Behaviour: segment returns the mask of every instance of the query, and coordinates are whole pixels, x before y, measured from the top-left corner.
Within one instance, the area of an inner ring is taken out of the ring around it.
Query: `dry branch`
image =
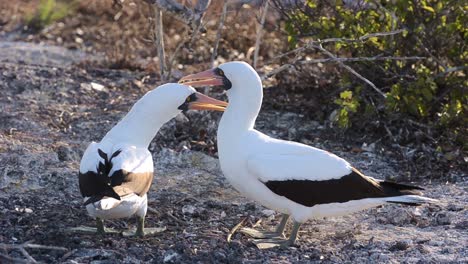
[[[228,235],[226,240],[227,240],[228,244],[229,243],[231,242],[231,238],[235,233],[244,223],[247,219],[248,218],[244,218],[244,219],[231,229]]]
[[[217,34],[213,51],[211,58],[211,67],[214,67],[214,62],[217,56],[217,52],[221,36],[221,32],[224,25],[225,20],[227,11],[228,1],[229,0],[224,0],[224,2],[222,12],[219,23],[217,31]]]
[[[52,246],[48,246],[36,244],[32,244],[33,241],[28,241],[21,244],[0,244],[0,248],[2,248],[6,250],[19,250],[27,260],[25,260],[13,258],[7,255],[1,254],[0,255],[0,260],[4,259],[8,261],[12,261],[14,263],[37,263],[37,262],[26,250],[26,248],[38,249],[53,250],[64,251],[68,251],[68,249],[63,247]]]
[[[154,7],[155,15],[155,42],[159,59],[160,65],[160,75],[162,80],[164,81],[165,79],[166,66],[165,59],[164,40],[163,24],[162,17],[163,15],[161,9],[157,6]]]
[[[401,61],[408,60],[421,60],[428,59],[425,57],[412,56],[408,57],[388,56],[375,56],[373,57],[367,57],[345,58],[341,57],[329,58],[316,59],[296,60],[291,63],[281,65],[281,66],[267,73],[262,76],[262,80],[268,79],[281,72],[288,69],[293,67],[298,64],[300,65],[313,64],[322,63],[345,62],[355,62],[372,61],[395,60]]]
[[[385,98],[387,97],[380,89],[375,86],[372,82],[361,75],[349,66],[345,64],[341,61],[337,61],[340,66],[341,66],[350,72],[357,77],[362,80],[369,85],[377,92],[382,96]],[[320,45],[315,45],[317,46],[313,46],[313,47],[318,49],[324,53],[326,55],[333,59],[337,59],[337,57],[327,50]]]
[[[257,64],[259,51],[261,40],[263,33],[263,29],[266,17],[266,15],[268,11],[269,4],[269,0],[266,0],[263,9],[263,11],[260,23],[257,27],[257,32],[254,54],[253,62],[253,66],[256,70],[257,67]]]
[[[194,11],[185,6],[173,0],[145,0],[145,1],[158,7],[162,11],[170,13],[177,19],[183,22],[189,26],[194,31],[198,29],[201,24],[202,18],[205,11],[209,4],[210,4],[211,0],[199,0],[195,6]]]

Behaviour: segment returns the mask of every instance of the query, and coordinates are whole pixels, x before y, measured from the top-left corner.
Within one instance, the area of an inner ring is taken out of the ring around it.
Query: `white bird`
[[[144,229],[144,220],[147,210],[147,194],[153,181],[153,163],[152,156],[148,149],[149,144],[163,125],[181,112],[189,109],[204,110],[214,110],[223,111],[227,103],[206,96],[197,92],[192,87],[171,83],[160,86],[145,94],[141,99],[137,101],[128,114],[109,131],[100,142],[92,142],[85,151],[81,161],[79,173],[79,185],[88,214],[97,220],[97,229],[84,227],[73,229],[77,231],[88,231],[101,233],[105,232],[102,220],[129,217],[135,214],[138,216],[138,223],[135,235],[142,236],[146,233],[151,233],[157,229]]]
[[[227,93],[229,104],[224,112],[218,128],[217,139],[219,160],[224,175],[239,192],[267,207],[283,213],[283,217],[275,232],[263,232],[247,229],[247,233],[256,238],[270,238],[269,243],[257,241],[267,247],[280,245],[285,246],[294,244],[300,225],[309,219],[344,215],[387,203],[398,203],[415,205],[436,200],[420,196],[419,187],[378,180],[364,175],[343,159],[329,152],[299,143],[272,138],[254,129],[255,122],[260,110],[263,96],[261,79],[256,72],[249,64],[242,62],[227,62],[214,69],[183,77],[178,83],[195,86],[223,86]],[[290,215],[294,221],[294,227],[288,240],[280,239]]]

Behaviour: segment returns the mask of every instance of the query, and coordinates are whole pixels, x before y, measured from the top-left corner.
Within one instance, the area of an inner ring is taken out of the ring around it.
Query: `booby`
[[[388,203],[415,205],[436,201],[422,196],[420,187],[379,180],[366,176],[345,160],[327,151],[300,143],[272,138],[254,129],[254,125],[262,104],[263,95],[261,79],[253,68],[245,62],[227,62],[214,69],[183,77],[178,83],[195,86],[222,86],[226,91],[229,103],[221,119],[217,133],[218,156],[223,174],[238,191],[247,197],[269,208],[283,213],[283,217],[275,232],[263,232],[251,229],[243,230],[255,238],[269,238],[269,240],[256,240],[257,246],[260,242],[263,247],[294,245],[301,224],[310,219],[344,215]],[[288,240],[283,239],[283,231],[290,215],[295,222]]]
[[[107,133],[100,142],[92,142],[87,148],[82,158],[79,171],[79,186],[88,214],[97,220],[97,229],[84,227],[73,229],[77,231],[88,231],[102,233],[106,232],[102,220],[129,217],[135,214],[139,217],[135,235],[142,236],[146,233],[151,233],[157,230],[144,228],[144,221],[147,210],[147,194],[153,181],[153,163],[152,156],[148,149],[149,144],[162,126],[171,119],[183,111],[191,109],[200,110],[212,110],[223,111],[227,104],[197,92],[191,87],[179,84],[169,83],[158,87],[150,91],[137,101],[126,116]]]

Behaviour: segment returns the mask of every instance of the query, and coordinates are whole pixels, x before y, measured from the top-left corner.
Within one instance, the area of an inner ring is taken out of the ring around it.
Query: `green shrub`
[[[289,44],[293,47],[304,45],[307,41],[331,38],[357,39],[371,33],[393,31],[399,29],[405,29],[403,33],[380,37],[371,37],[361,41],[338,41],[323,44],[326,49],[342,57],[357,57],[390,56],[398,57],[413,56],[426,57],[422,60],[396,60],[353,62],[348,63],[351,67],[371,81],[386,94],[386,99],[379,95],[352,74],[341,68],[340,73],[342,87],[355,87],[366,85],[362,88],[342,92],[335,101],[340,109],[336,119],[339,125],[345,127],[365,125],[376,120],[415,120],[419,123],[432,127],[453,144],[463,145],[467,151],[468,98],[467,83],[467,56],[466,45],[468,21],[465,14],[468,10],[468,6],[465,1],[449,0],[405,0],[353,1],[359,5],[352,7],[340,1],[330,1],[308,0],[303,8],[281,9],[287,16],[286,28]],[[375,108],[369,112],[369,106]]]
[[[65,17],[76,9],[78,2],[74,0],[70,1],[43,0],[42,0],[41,0],[36,10],[32,13],[25,17],[26,23],[30,29],[35,30],[39,30],[52,23]]]

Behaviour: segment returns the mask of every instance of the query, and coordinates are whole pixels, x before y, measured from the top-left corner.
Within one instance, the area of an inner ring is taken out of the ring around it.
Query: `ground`
[[[167,227],[166,231],[151,237],[129,238],[117,234],[100,236],[72,233],[67,230],[81,225],[94,226],[94,222],[86,213],[78,187],[78,169],[82,153],[91,141],[98,141],[129,109],[140,96],[161,83],[158,77],[158,65],[148,17],[153,13],[142,1],[80,0],[80,7],[69,15],[37,31],[24,25],[24,18],[34,13],[39,1],[18,1],[0,2],[0,263],[18,262],[28,258],[17,246],[27,242],[47,247],[42,249],[25,248],[30,255],[29,261],[49,263],[138,263],[142,262],[163,263],[294,263],[315,262],[338,263],[468,263],[468,187],[466,173],[450,163],[435,164],[417,147],[404,149],[407,156],[418,154],[421,163],[409,168],[414,159],[406,159],[373,135],[350,130],[345,134],[318,120],[321,115],[314,112],[322,105],[311,97],[284,93],[281,86],[288,86],[286,79],[298,77],[285,73],[281,82],[266,85],[264,104],[256,125],[257,129],[276,137],[297,141],[327,150],[345,158],[366,174],[381,179],[397,179],[426,188],[425,195],[440,200],[440,203],[415,207],[388,205],[341,217],[308,221],[301,229],[297,245],[284,249],[258,250],[246,235],[232,231],[236,225],[272,230],[282,216],[245,198],[232,188],[221,174],[216,154],[216,129],[221,115],[217,113],[191,112],[179,116],[165,125],[150,145],[156,168],[155,180],[149,194],[149,209],[146,220],[146,227]],[[239,12],[232,12],[227,23],[234,26],[236,32],[225,30],[220,44],[218,62],[247,58],[255,39],[254,8],[246,8]],[[206,59],[211,56],[210,46],[216,35],[218,10],[222,9],[219,3],[208,13],[207,26],[209,32],[192,47],[183,48],[173,78],[209,67]],[[265,60],[285,51],[284,43],[278,40],[275,17],[271,17],[264,37],[269,49],[260,49],[260,58]],[[166,47],[171,54],[183,34],[181,25],[166,17]],[[136,226],[136,218],[104,222],[106,226],[123,231]],[[209,91],[213,97],[225,99],[218,89]],[[306,83],[305,89],[315,93]]]
[[[77,174],[81,155],[89,142],[99,140],[128,110],[135,101],[159,82],[144,72],[103,69],[74,61],[99,59],[57,47],[19,43],[1,42],[0,47],[0,212],[0,242],[3,246],[29,242],[42,245],[65,247],[66,251],[47,249],[26,249],[35,260],[48,263],[136,263],[143,261],[159,263],[265,263],[316,262],[338,263],[342,262],[371,263],[466,263],[468,259],[468,199],[465,172],[453,171],[455,183],[421,181],[414,183],[426,187],[425,196],[441,200],[439,204],[412,207],[389,205],[342,217],[310,221],[302,227],[297,246],[281,249],[258,250],[248,238],[236,231],[230,243],[226,240],[231,230],[243,220],[243,226],[273,229],[279,220],[280,215],[242,197],[222,176],[215,153],[215,132],[220,115],[216,113],[192,112],[179,116],[165,126],[150,146],[156,167],[156,176],[149,195],[149,210],[146,221],[146,227],[167,227],[167,230],[153,237],[127,238],[120,235],[99,236],[70,233],[67,229],[82,225],[94,226],[94,222],[85,212],[78,189]],[[353,152],[347,143],[336,140],[324,140],[328,131],[318,123],[300,114],[266,108],[259,117],[257,127],[266,133],[285,139],[292,138],[333,152],[347,159],[366,174],[382,179],[405,173],[399,162],[368,146]],[[106,226],[122,230],[135,226],[136,219],[105,221]],[[20,250],[7,250],[0,247],[0,259],[7,262],[6,258],[25,259]],[[33,56],[25,54],[23,46],[28,44],[27,49]],[[212,96],[220,97],[215,91]]]

